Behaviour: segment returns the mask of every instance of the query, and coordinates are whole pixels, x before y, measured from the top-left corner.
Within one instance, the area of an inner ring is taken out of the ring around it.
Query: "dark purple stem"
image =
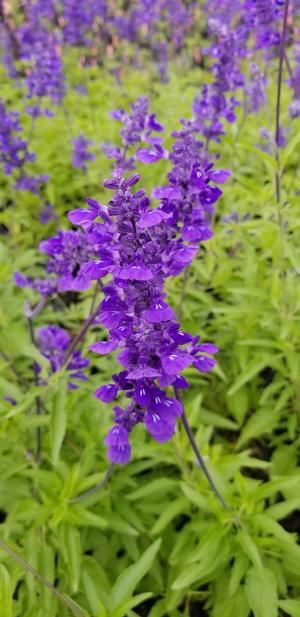
[[[282,84],[283,70],[283,65],[285,57],[285,46],[287,30],[287,24],[289,5],[289,0],[285,0],[283,21],[279,53],[279,66],[277,84],[276,116],[275,138],[276,148],[276,159],[279,164],[279,156],[278,152],[280,144],[280,121],[281,99]],[[280,203],[281,199],[280,172],[279,168],[276,172],[276,199],[278,204]]]
[[[69,500],[69,504],[75,504],[80,502],[84,500],[100,490],[104,488],[109,481],[111,477],[114,470],[115,466],[112,462],[108,468],[104,477],[103,480],[90,489],[83,493]]]
[[[196,443],[190,426],[187,418],[180,393],[175,387],[174,389],[175,395],[177,400],[181,403],[183,408],[182,419],[183,425],[188,438],[192,448],[195,454],[200,467],[207,479],[214,493],[224,508],[228,511],[231,509],[223,498],[215,484],[205,464],[204,460],[198,447]]]

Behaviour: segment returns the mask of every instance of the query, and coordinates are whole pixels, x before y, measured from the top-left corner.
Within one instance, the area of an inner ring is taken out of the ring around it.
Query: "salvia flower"
[[[89,267],[90,261],[95,255],[97,245],[96,230],[90,242],[85,234],[79,231],[59,231],[57,235],[41,242],[40,247],[41,252],[47,255],[48,259],[45,265],[46,278],[32,278],[15,272],[14,279],[16,284],[20,287],[29,287],[37,291],[43,296],[49,296],[55,293],[71,291],[77,292],[86,290],[91,286],[92,274]]]
[[[3,166],[4,172],[7,175],[11,175],[14,169],[20,170],[28,161],[33,162],[35,159],[35,155],[27,150],[27,142],[19,136],[22,131],[19,121],[19,116],[17,112],[11,112],[6,109],[4,102],[0,100],[0,161]]]
[[[86,162],[95,160],[95,154],[89,151],[89,148],[93,145],[93,141],[87,139],[84,135],[80,134],[76,139],[72,139],[73,149],[72,163],[73,167],[86,171],[87,167]]]
[[[38,329],[37,334],[37,341],[38,347],[42,355],[49,360],[50,366],[50,374],[59,371],[66,363],[66,368],[70,374],[70,379],[86,380],[87,378],[83,371],[89,364],[89,360],[83,357],[78,349],[73,351],[70,358],[66,361],[68,351],[71,341],[71,337],[63,328],[56,326],[46,326]],[[69,386],[70,389],[75,389],[77,386],[70,381]]]
[[[121,170],[134,170],[136,158],[144,163],[150,163],[155,162],[165,156],[165,152],[161,145],[161,139],[157,134],[164,130],[163,126],[157,122],[155,114],[149,113],[149,97],[139,97],[131,106],[131,110],[128,114],[122,109],[114,110],[111,114],[114,120],[121,122],[123,126],[120,131],[122,147],[116,146],[112,144],[103,144],[103,150],[108,159],[114,160],[114,168]],[[147,143],[147,147],[137,149],[137,146],[143,142]]]
[[[94,394],[105,403],[113,402],[120,392],[129,400],[128,405],[115,407],[115,425],[108,433],[105,442],[108,447],[108,458],[115,463],[127,463],[130,457],[129,435],[135,424],[143,422],[147,430],[157,442],[163,442],[171,438],[174,433],[177,418],[182,412],[181,404],[166,392],[166,387],[186,388],[188,384],[180,373],[191,364],[203,374],[212,369],[215,363],[213,356],[218,349],[212,344],[201,345],[198,338],[181,331],[174,312],[165,299],[164,284],[167,277],[178,274],[191,262],[198,249],[197,245],[184,243],[181,237],[169,232],[169,214],[160,208],[151,209],[149,199],[142,189],[132,193],[132,187],[140,179],[137,174],[125,180],[117,172],[103,185],[115,192],[107,208],[98,204],[98,215],[111,240],[100,248],[99,255],[111,275],[111,280],[103,289],[104,297],[100,305],[98,321],[109,330],[109,338],[90,345],[91,350],[101,355],[119,349],[118,360],[122,367],[121,372],[113,376],[112,383],[99,387]],[[77,221],[91,235],[96,224],[95,214],[96,207],[93,203],[91,217],[83,210],[78,210]]]
[[[182,129],[171,134],[175,138],[169,158],[173,165],[172,170],[168,173],[169,185],[155,188],[152,193],[153,197],[161,200],[162,211],[169,214],[170,219],[184,241],[197,243],[207,240],[212,237],[213,233],[211,229],[211,218],[214,211],[214,206],[223,192],[215,185],[225,183],[231,174],[228,170],[216,170],[211,162],[206,159],[205,151],[202,143],[197,139],[198,127],[196,122],[182,120]]]

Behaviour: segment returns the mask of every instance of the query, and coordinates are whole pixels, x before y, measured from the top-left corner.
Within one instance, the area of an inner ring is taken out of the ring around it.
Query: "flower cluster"
[[[6,109],[4,102],[0,100],[0,161],[3,166],[4,172],[7,175],[11,175],[14,169],[20,170],[28,161],[33,162],[35,159],[35,155],[27,150],[27,142],[19,136],[22,131],[19,121],[19,114],[16,112],[11,112]]]
[[[111,179],[104,183],[105,187],[115,191],[107,207],[93,204],[93,209],[70,212],[69,218],[92,234],[98,216],[103,221],[102,225],[110,239],[99,250],[95,268],[105,268],[111,275],[111,281],[103,288],[104,298],[100,305],[98,321],[109,330],[109,338],[91,345],[90,349],[101,355],[120,348],[118,359],[124,370],[113,376],[113,383],[102,386],[94,394],[105,403],[113,401],[121,391],[130,402],[125,407],[115,406],[115,426],[109,431],[105,442],[109,447],[108,456],[114,463],[126,463],[130,457],[129,434],[135,424],[142,421],[153,438],[160,442],[170,439],[174,432],[176,419],[182,412],[181,404],[165,392],[168,386],[178,389],[188,387],[188,382],[179,374],[187,367],[192,365],[201,372],[208,372],[216,364],[212,356],[218,349],[210,343],[199,344],[199,339],[181,331],[174,312],[165,299],[164,284],[167,277],[177,275],[188,266],[198,251],[198,245],[190,243],[185,244],[182,238],[174,233],[172,216],[162,207],[151,209],[149,199],[142,189],[132,193],[132,186],[138,182],[140,176],[134,175],[125,180],[116,172]]]
[[[91,41],[95,20],[100,21],[107,20],[108,4],[106,0],[82,0],[79,2],[76,0],[64,0],[63,5],[63,36],[66,43],[72,46],[82,46],[89,45]]]
[[[162,141],[161,137],[152,133],[161,133],[165,128],[157,122],[155,113],[149,114],[149,97],[139,97],[136,101],[131,104],[131,109],[130,113],[126,113],[123,109],[118,109],[111,112],[111,116],[115,121],[120,121],[123,125],[120,132],[122,147],[118,147],[108,143],[103,145],[103,150],[108,159],[113,160],[115,168],[125,171],[134,169],[136,159],[146,163],[150,163],[155,162],[164,156],[165,152],[161,145]],[[141,141],[151,145],[146,148],[139,148],[136,152],[137,146]],[[134,147],[134,152],[130,154],[130,150]]]
[[[88,148],[92,146],[93,142],[85,137],[81,133],[77,138],[72,140],[73,148],[73,152],[72,163],[74,167],[82,170],[87,172],[87,167],[86,163],[89,161],[95,160],[95,153],[89,152]]]
[[[50,366],[50,373],[54,373],[58,371],[66,364],[66,368],[70,374],[70,379],[86,380],[87,378],[82,370],[89,366],[89,360],[83,357],[79,350],[73,350],[68,358],[68,350],[70,349],[71,339],[69,334],[63,328],[56,326],[46,326],[38,329],[37,334],[37,341],[38,347],[42,355],[49,360]],[[74,389],[78,387],[71,382],[69,382],[69,388]]]
[[[168,174],[169,185],[157,187],[152,191],[152,197],[160,200],[162,209],[171,217],[173,227],[181,236],[184,241],[193,242],[201,242],[209,239],[213,234],[210,225],[215,204],[223,192],[214,184],[222,184],[230,177],[230,172],[226,170],[215,170],[212,163],[206,160],[202,142],[197,139],[198,128],[197,123],[192,121],[182,120],[182,130],[171,133],[175,140],[169,158],[173,164],[173,168]]]
[[[59,231],[57,235],[46,240],[40,243],[40,250],[48,256],[48,260],[45,266],[46,278],[32,278],[15,272],[15,283],[20,287],[29,287],[37,291],[43,296],[49,296],[55,293],[71,291],[77,292],[87,290],[91,284],[92,275],[90,265],[90,261],[96,254],[98,242],[103,240],[103,236],[95,230],[93,234],[89,235],[76,231]]]
[[[45,35],[39,39],[31,49],[31,67],[26,82],[28,90],[28,98],[36,97],[40,99],[43,97],[49,97],[54,104],[58,105],[61,101],[65,93],[65,80],[62,63],[58,50],[57,42],[45,32]]]

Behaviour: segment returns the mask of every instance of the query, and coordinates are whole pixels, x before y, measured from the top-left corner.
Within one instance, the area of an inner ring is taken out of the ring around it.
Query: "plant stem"
[[[282,83],[283,71],[283,66],[285,55],[285,46],[287,30],[287,24],[289,4],[289,0],[285,0],[283,21],[279,53],[279,64],[277,84],[276,116],[275,133],[276,155],[276,159],[278,164],[278,168],[276,171],[276,200],[279,205],[281,201],[281,192],[280,175],[279,162],[280,164],[279,156],[280,134],[280,122],[281,100]]]
[[[282,84],[284,59],[286,58],[285,47],[287,31],[287,25],[289,5],[289,0],[285,0],[282,28],[279,52],[279,63],[277,83],[276,113],[275,128],[275,155],[277,166],[275,173],[275,192],[277,207],[277,219],[279,234],[279,276],[281,280],[281,288],[282,292],[281,297],[281,307],[283,318],[285,311],[286,296],[285,287],[284,254],[284,222],[282,212],[282,192],[281,181],[280,154],[280,121]]]
[[[195,454],[200,467],[207,479],[214,493],[224,508],[229,512],[230,508],[220,493],[214,482],[206,465],[199,449],[196,443],[190,426],[187,418],[180,393],[175,387],[174,389],[175,395],[177,400],[181,403],[183,407],[182,420],[184,428],[192,448]]]
[[[29,572],[36,578],[45,586],[62,602],[72,611],[74,615],[81,617],[87,617],[87,613],[79,606],[68,596],[61,592],[55,587],[43,576],[28,562],[5,542],[4,540],[0,538],[0,548],[9,555],[17,562],[27,571]]]
[[[93,487],[85,492],[69,500],[69,504],[75,504],[80,502],[84,500],[90,496],[94,494],[106,486],[110,479],[114,470],[115,466],[112,462],[108,468],[102,481],[97,484]]]

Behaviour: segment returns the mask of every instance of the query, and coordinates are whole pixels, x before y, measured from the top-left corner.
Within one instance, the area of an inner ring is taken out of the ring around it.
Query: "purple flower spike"
[[[208,354],[216,353],[217,348],[210,343],[199,345],[199,338],[181,331],[173,310],[165,300],[164,284],[167,277],[178,275],[189,265],[197,253],[198,247],[195,241],[204,240],[211,232],[209,226],[213,210],[211,204],[219,196],[218,189],[211,184],[212,164],[201,162],[199,153],[203,145],[195,139],[193,124],[183,121],[183,130],[179,132],[170,158],[174,166],[168,177],[170,185],[159,190],[156,194],[161,200],[161,206],[151,210],[151,202],[143,190],[133,191],[133,186],[139,180],[136,174],[125,180],[116,169],[111,179],[105,181],[105,187],[115,191],[107,208],[101,206],[96,217],[79,212],[78,223],[83,226],[86,237],[94,240],[99,262],[89,261],[81,266],[81,272],[91,278],[102,264],[107,264],[111,277],[109,283],[102,289],[104,296],[99,309],[99,322],[109,329],[108,341],[98,341],[89,348],[99,354],[109,353],[117,348],[122,349],[116,357],[123,369],[112,378],[114,382],[98,388],[94,395],[107,404],[122,394],[130,402],[126,408],[114,407],[115,427],[110,431],[105,441],[108,448],[108,458],[115,463],[126,463],[130,457],[129,435],[136,424],[142,422],[156,441],[163,442],[171,438],[174,433],[177,419],[182,413],[181,403],[164,390],[169,386],[181,389],[189,388],[189,383],[179,374],[192,364],[202,372],[206,372],[212,368],[214,361]],[[197,169],[197,183],[189,182],[193,169]],[[193,230],[192,238],[182,239],[185,229]]]
[[[62,328],[55,326],[49,326],[45,327],[39,328],[37,335],[38,346],[42,355],[49,360],[50,366],[50,373],[54,373],[58,371],[64,366],[67,354],[71,341],[70,335]],[[89,364],[89,360],[82,357],[81,353],[77,350],[74,350],[68,361],[67,368],[70,373],[70,377],[73,379],[85,380],[86,378],[81,369],[86,368]],[[69,388],[74,390],[78,386],[69,381]]]

